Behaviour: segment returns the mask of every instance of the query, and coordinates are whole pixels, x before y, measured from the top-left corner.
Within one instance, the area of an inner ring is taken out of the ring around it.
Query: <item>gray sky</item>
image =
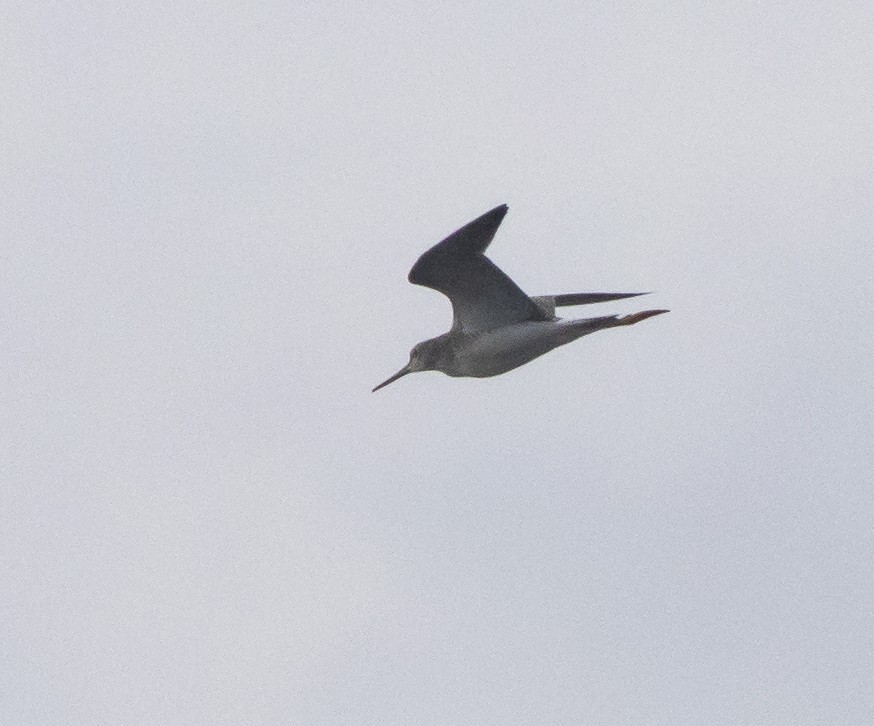
[[[869,724],[874,722],[874,578],[872,240],[874,229],[874,11],[870,3],[587,3],[251,3],[13,3],[1,9],[0,228],[3,237],[0,559],[0,722],[7,724]],[[579,309],[583,316],[667,306],[672,314],[586,338],[497,379],[471,380],[417,373],[372,396],[369,389],[403,365],[413,344],[449,327],[447,300],[405,281],[416,256],[455,228],[503,201],[511,207],[490,254],[529,294],[654,289],[653,297]]]

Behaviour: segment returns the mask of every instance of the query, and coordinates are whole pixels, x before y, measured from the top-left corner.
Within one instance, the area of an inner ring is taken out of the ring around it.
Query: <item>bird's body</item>
[[[453,346],[453,361],[442,371],[453,376],[488,377],[504,373],[528,362],[559,345],[560,328],[566,321],[527,321],[506,326],[495,330],[459,336]]]
[[[650,310],[623,317],[609,316],[565,321],[555,316],[556,306],[578,305],[632,297],[644,293],[585,293],[530,298],[508,277],[483,254],[507,211],[506,205],[501,205],[469,223],[423,254],[411,270],[409,277],[410,282],[430,287],[447,295],[453,306],[454,322],[449,332],[418,344],[412,350],[409,363],[396,374],[373,389],[375,391],[412,371],[439,370],[450,376],[487,377],[498,375],[520,366],[559,346],[601,329],[631,324],[668,311]]]

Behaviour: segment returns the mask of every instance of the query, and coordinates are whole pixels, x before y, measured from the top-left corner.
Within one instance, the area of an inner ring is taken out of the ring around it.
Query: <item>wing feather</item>
[[[454,316],[453,329],[465,332],[481,332],[528,320],[546,320],[551,319],[519,287],[484,254],[508,210],[507,205],[500,205],[464,226],[428,250],[420,257],[411,270],[408,278],[411,283],[431,288],[445,294],[452,303]]]

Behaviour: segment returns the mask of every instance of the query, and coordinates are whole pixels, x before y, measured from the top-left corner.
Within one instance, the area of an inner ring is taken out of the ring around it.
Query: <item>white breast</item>
[[[454,376],[486,377],[498,375],[522,365],[547,352],[567,341],[563,335],[562,323],[558,321],[542,321],[521,323],[466,337],[455,346],[454,359],[447,373]]]

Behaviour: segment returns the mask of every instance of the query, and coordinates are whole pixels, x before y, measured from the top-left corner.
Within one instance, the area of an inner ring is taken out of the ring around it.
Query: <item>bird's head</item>
[[[389,384],[410,373],[414,372],[438,369],[439,360],[443,352],[443,336],[420,342],[413,347],[410,353],[410,360],[401,370],[374,388],[373,392]]]

